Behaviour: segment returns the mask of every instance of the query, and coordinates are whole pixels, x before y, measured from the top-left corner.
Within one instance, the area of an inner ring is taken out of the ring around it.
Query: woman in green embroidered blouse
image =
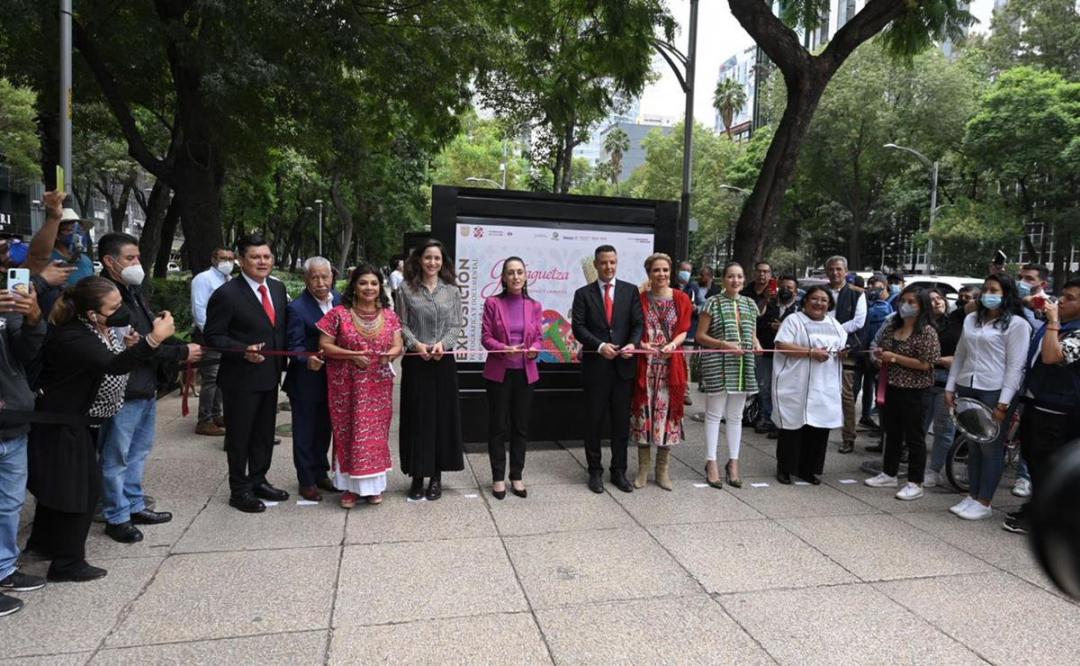
[[[761,349],[756,336],[756,322],[758,310],[753,300],[740,294],[745,280],[743,268],[737,263],[729,263],[723,270],[723,291],[709,299],[700,315],[696,339],[699,344],[708,349],[726,350],[726,353],[704,353],[701,360],[701,388],[707,395],[705,425],[707,451],[706,472],[708,483],[715,488],[723,487],[716,460],[721,418],[726,422],[725,435],[729,450],[729,459],[724,469],[728,484],[739,489],[742,485],[738,465],[741,440],[742,413],[748,396],[758,392],[753,354]]]

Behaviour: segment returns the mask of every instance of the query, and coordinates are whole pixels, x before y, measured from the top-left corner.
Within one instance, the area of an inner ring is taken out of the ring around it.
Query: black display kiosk
[[[654,250],[671,254],[676,245],[677,202],[670,201],[584,196],[441,186],[434,186],[433,191],[431,236],[445,243],[452,257],[456,257],[456,229],[458,224],[480,224],[597,231],[647,231],[654,234]],[[584,420],[581,377],[578,365],[573,363],[541,363],[540,379],[534,397],[530,441],[581,441]],[[468,443],[487,442],[487,402],[481,363],[459,361],[458,370],[464,440]],[[620,266],[619,277],[638,282],[643,275],[642,266]],[[412,236],[406,242],[413,246],[422,240]]]

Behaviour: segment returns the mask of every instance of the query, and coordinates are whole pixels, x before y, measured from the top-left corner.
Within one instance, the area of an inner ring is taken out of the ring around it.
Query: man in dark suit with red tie
[[[227,424],[225,443],[229,467],[230,505],[241,511],[253,513],[265,511],[263,501],[285,501],[289,493],[269,485],[265,476],[271,464],[279,383],[285,366],[284,357],[259,353],[285,350],[287,294],[282,282],[269,277],[274,258],[269,246],[260,235],[253,234],[241,238],[237,245],[237,255],[242,273],[239,279],[231,280],[216,290],[209,300],[204,337],[210,347],[228,351],[223,352],[218,377],[218,385],[222,392],[224,417]]]
[[[589,476],[588,487],[595,493],[603,493],[600,433],[606,420],[610,418],[611,481],[621,491],[629,493],[634,489],[626,477],[632,391],[636,375],[637,363],[632,353],[640,343],[643,332],[644,320],[638,290],[633,284],[615,279],[618,260],[616,248],[603,244],[594,251],[594,263],[598,276],[597,282],[586,285],[575,292],[572,309],[572,327],[575,338],[582,346],[581,365],[587,412],[585,442]]]

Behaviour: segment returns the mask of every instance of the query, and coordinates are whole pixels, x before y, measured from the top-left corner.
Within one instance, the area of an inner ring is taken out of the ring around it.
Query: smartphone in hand
[[[24,268],[9,268],[7,276],[7,287],[8,291],[29,297],[31,285],[29,269]]]

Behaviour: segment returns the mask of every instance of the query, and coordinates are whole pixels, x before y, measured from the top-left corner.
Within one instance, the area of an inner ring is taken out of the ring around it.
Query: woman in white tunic
[[[802,310],[784,319],[775,339],[775,347],[780,351],[774,361],[772,392],[773,396],[773,420],[780,430],[777,446],[777,480],[783,484],[791,484],[793,474],[814,485],[821,484],[817,474],[822,474],[830,429],[842,427],[843,416],[841,399],[842,369],[840,354],[846,343],[847,335],[842,326],[828,313],[833,307],[833,296],[827,288],[816,286],[808,289],[804,297]]]

